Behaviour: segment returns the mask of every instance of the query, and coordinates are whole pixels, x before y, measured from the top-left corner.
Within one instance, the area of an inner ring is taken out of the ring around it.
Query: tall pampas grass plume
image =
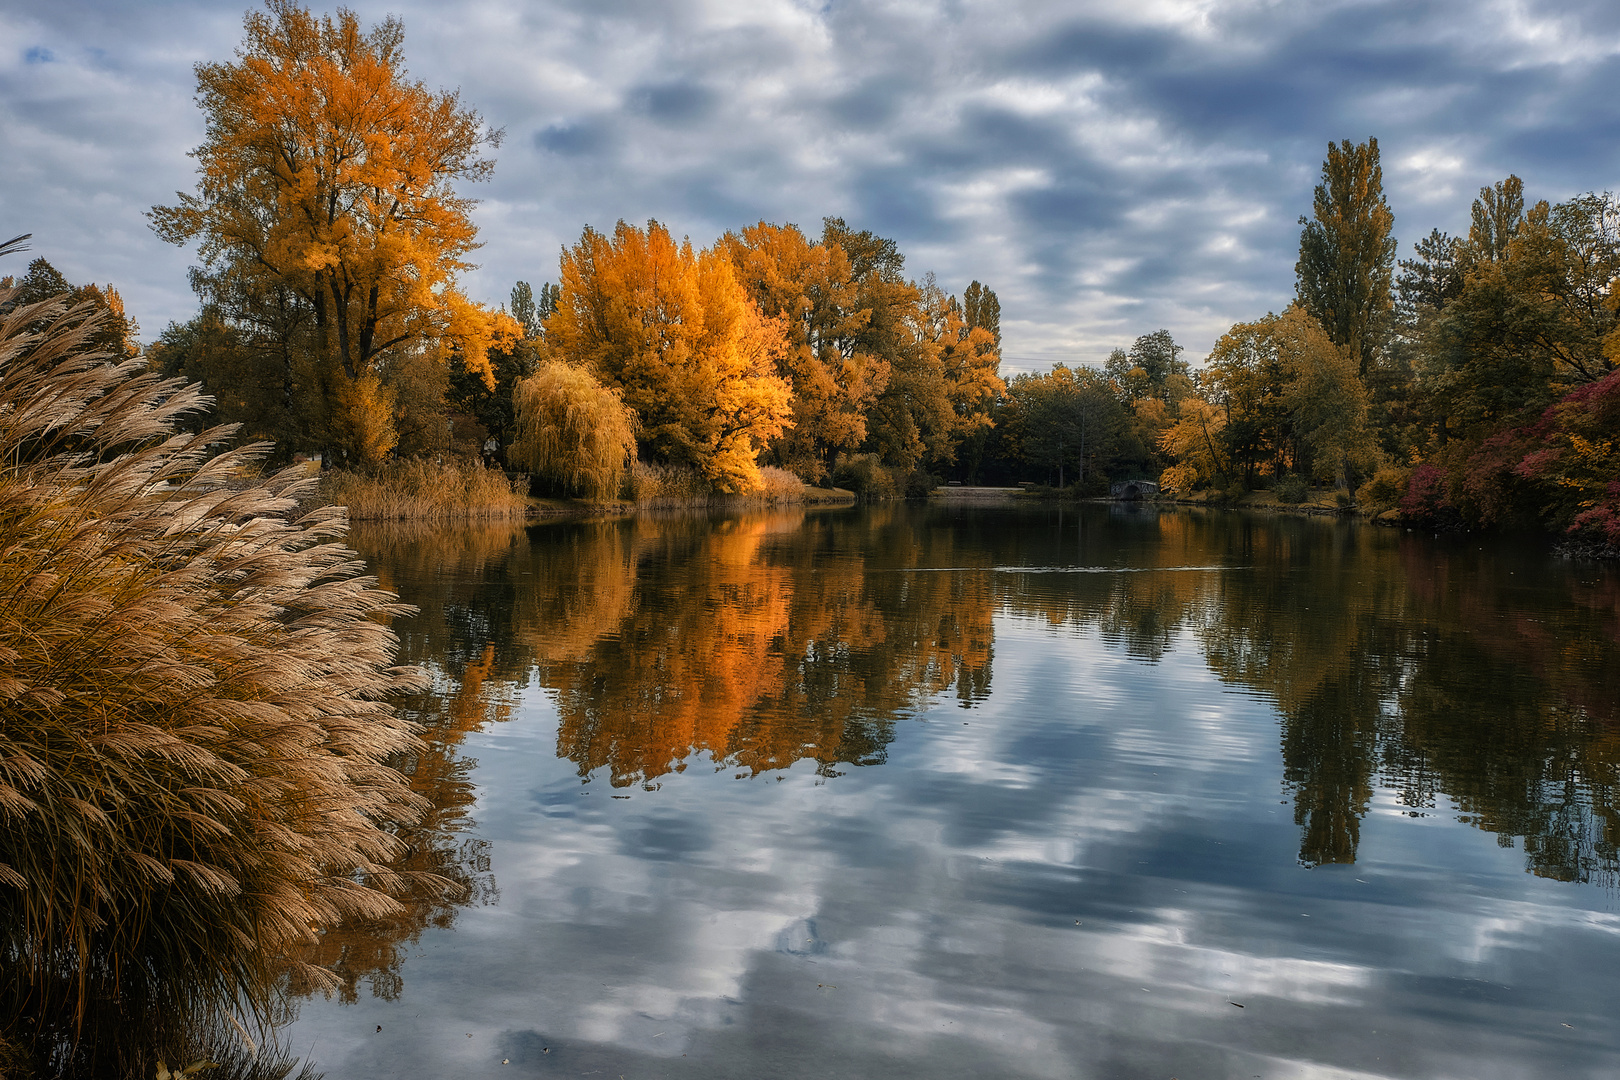
[[[288,951],[342,920],[391,915],[406,892],[449,888],[443,880],[390,869],[402,846],[394,830],[424,810],[388,759],[414,746],[412,730],[389,703],[390,696],[422,685],[419,671],[395,666],[396,639],[386,622],[411,610],[383,591],[339,540],[347,526],[339,507],[290,518],[312,481],[288,471],[250,482],[265,445],[217,454],[230,429],[183,434],[175,421],[207,406],[198,389],[92,353],[86,343],[98,317],[88,306],[17,305],[15,290],[0,290],[0,1046],[23,1047],[65,1074],[147,1075],[169,1027],[203,1024],[243,1011],[265,1017],[278,979],[330,984],[331,974],[293,962]],[[144,1042],[111,1038],[109,1027],[142,1024]]]

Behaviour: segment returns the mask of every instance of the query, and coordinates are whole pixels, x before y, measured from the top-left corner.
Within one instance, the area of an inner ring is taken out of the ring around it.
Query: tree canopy
[[[454,184],[486,179],[494,165],[482,152],[501,140],[454,92],[434,92],[405,74],[402,23],[391,17],[364,32],[352,10],[318,18],[289,0],[268,0],[267,10],[246,15],[244,40],[234,62],[197,64],[198,99],[207,117],[205,140],[193,153],[198,162],[198,189],[150,212],[157,235],[176,244],[198,242],[205,269],[194,278],[198,291],[226,320],[283,338],[288,382],[310,383],[329,414],[310,424],[315,442],[330,440],[370,461],[396,442],[385,378],[389,361],[411,347],[459,357],[493,384],[487,350],[519,332],[516,324],[471,302],[455,283],[477,241],[468,200]]]

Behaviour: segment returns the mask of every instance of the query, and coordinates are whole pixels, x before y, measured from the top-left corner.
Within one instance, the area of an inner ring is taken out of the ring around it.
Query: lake
[[[1125,506],[1002,508],[909,505],[482,527],[433,533],[359,529],[352,539],[385,584],[422,611],[398,624],[405,659],[431,669],[434,688],[408,704],[430,743],[406,768],[434,810],[408,833],[411,866],[462,881],[465,903],[417,904],[389,923],[332,932],[308,955],[346,978],[342,994],[302,999],[284,1042],[335,1078],[585,1076],[611,1078],[1034,1077],[1609,1077],[1620,1071],[1620,788],[1620,573],[1500,540],[1447,540],[1325,519]]]

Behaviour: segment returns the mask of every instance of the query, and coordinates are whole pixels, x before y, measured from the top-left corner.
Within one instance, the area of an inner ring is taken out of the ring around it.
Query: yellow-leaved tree
[[[718,492],[746,492],[760,488],[758,459],[761,450],[792,422],[792,392],[777,370],[788,347],[781,320],[764,318],[736,279],[729,256],[721,249],[694,250],[689,240],[678,244],[656,220],[644,230],[620,221],[611,238],[587,226],[579,242],[562,255],[558,308],[546,321],[546,343],[555,358],[584,368],[605,386],[618,390],[638,418],[640,452],[648,458],[696,468]]]
[[[192,154],[198,161],[198,189],[150,212],[157,235],[178,245],[198,241],[206,270],[197,280],[203,299],[244,324],[254,324],[269,297],[300,309],[304,331],[285,343],[286,398],[319,403],[302,427],[311,443],[337,446],[364,461],[373,461],[394,444],[387,365],[408,347],[455,354],[493,386],[486,350],[521,333],[515,322],[469,301],[456,286],[456,275],[471,267],[465,258],[478,244],[469,212],[475,201],[457,195],[454,182],[486,179],[494,163],[480,154],[501,140],[453,91],[436,93],[407,77],[402,53],[403,25],[393,17],[364,32],[352,10],[320,18],[289,0],[268,0],[265,12],[249,12],[235,62],[197,64],[198,99],[207,116],[206,139]]]
[[[553,493],[593,499],[611,499],[619,496],[626,470],[636,448],[635,417],[616,390],[603,387],[585,370],[557,361],[547,361],[532,376],[517,383],[514,393],[518,437],[507,454],[512,462],[526,468]]]
[[[812,483],[827,479],[837,453],[857,450],[867,437],[867,412],[889,381],[889,363],[855,347],[856,337],[871,315],[860,307],[850,259],[838,244],[812,243],[796,226],[758,223],[720,240],[732,261],[735,275],[764,315],[781,318],[789,347],[781,356],[779,373],[792,386],[794,403],[793,424],[770,447],[770,459]]]

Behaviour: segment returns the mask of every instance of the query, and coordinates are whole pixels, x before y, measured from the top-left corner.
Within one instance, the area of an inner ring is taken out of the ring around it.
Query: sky
[[[1330,141],[1378,138],[1401,257],[1433,227],[1462,233],[1479,187],[1518,173],[1531,201],[1620,186],[1620,7],[1611,0],[995,0],[823,0],[459,0],[361,0],[351,5],[365,24],[400,16],[410,75],[434,89],[454,89],[505,137],[491,181],[470,186],[483,245],[464,284],[474,299],[501,304],[516,280],[556,280],[559,251],[585,227],[656,219],[700,246],[752,222],[795,223],[814,235],[827,215],[896,240],[913,277],[932,271],[951,293],[981,280],[1001,298],[1004,371],[1043,370],[1053,363],[1098,363],[1139,336],[1166,327],[1196,362],[1229,326],[1285,307],[1292,297],[1299,228]],[[204,117],[195,103],[194,63],[228,60],[241,40],[245,0],[0,0],[0,238],[32,231],[32,257],[45,256],[75,284],[113,282],[148,339],[197,310],[186,279],[197,253],[158,241],[143,214],[196,183],[189,151],[202,141]]]

